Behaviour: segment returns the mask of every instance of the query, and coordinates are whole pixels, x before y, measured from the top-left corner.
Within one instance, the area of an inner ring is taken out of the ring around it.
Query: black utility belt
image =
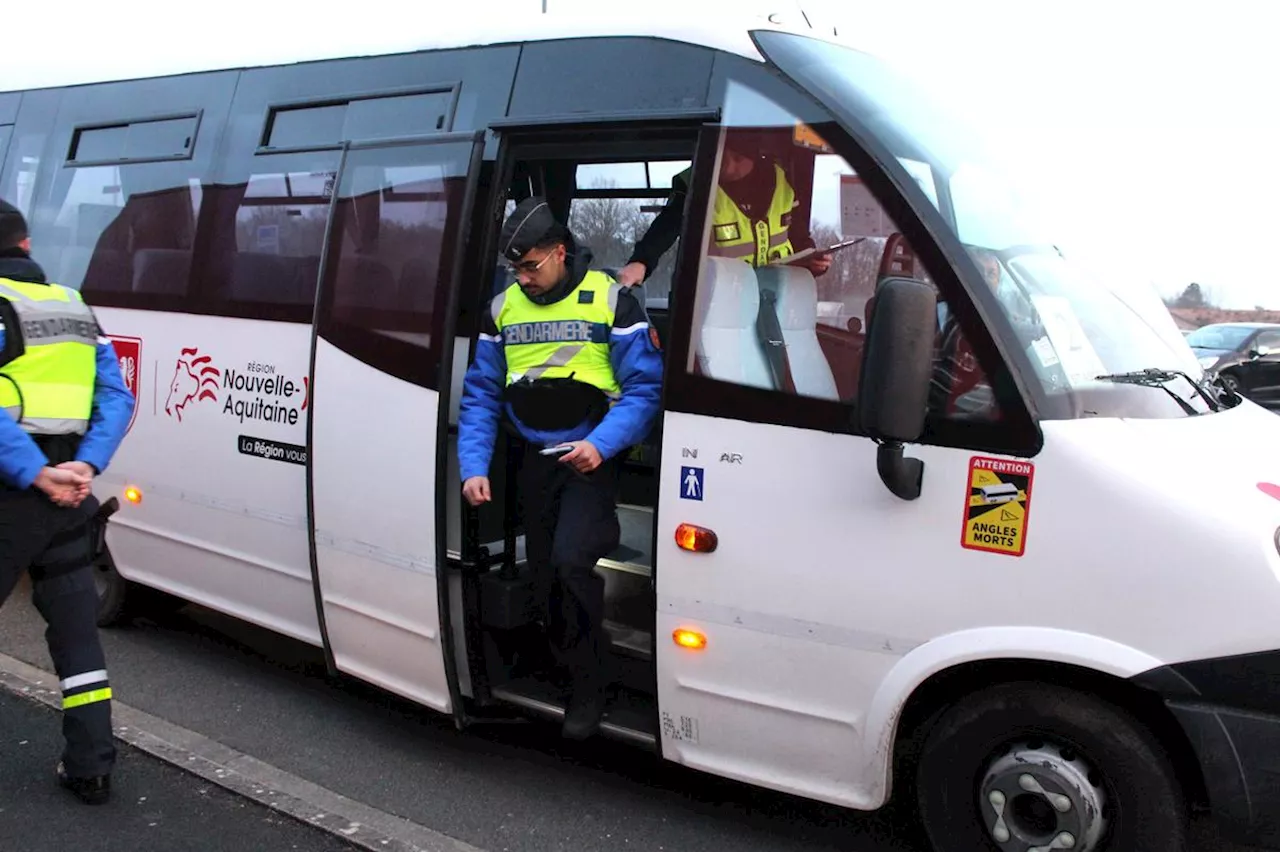
[[[609,397],[598,387],[570,378],[523,380],[507,385],[505,397],[517,419],[531,428],[541,431],[567,430],[587,422],[598,423],[609,410]]]
[[[50,465],[53,466],[74,460],[84,436],[77,434],[69,435],[31,435],[33,441],[46,457]]]

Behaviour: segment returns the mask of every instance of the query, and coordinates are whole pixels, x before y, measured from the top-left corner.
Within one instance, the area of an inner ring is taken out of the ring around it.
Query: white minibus
[[[494,244],[505,213],[529,194],[543,195],[602,269],[616,275],[651,229],[670,235],[641,287],[665,366],[662,414],[646,441],[627,451],[619,498],[622,543],[601,564],[616,681],[601,732],[697,770],[864,811],[905,800],[936,851],[1170,852],[1187,848],[1188,812],[1207,805],[1243,839],[1280,848],[1280,420],[1221,386],[1209,384],[1160,300],[1108,286],[1057,249],[1057,237],[1023,212],[984,143],[892,66],[801,19],[561,18],[551,15],[459,25],[353,17],[313,38],[282,32],[268,46],[193,44],[187,64],[155,63],[140,44],[128,75],[92,74],[57,61],[0,84],[0,194],[30,217],[35,255],[53,280],[80,288],[114,343],[137,406],[121,451],[96,484],[105,507],[98,563],[103,625],[168,600],[191,601],[323,649],[329,667],[472,725],[522,715],[554,721],[564,713],[563,678],[524,659],[532,609],[509,437],[501,437],[493,465],[494,501],[475,512],[461,500],[456,447],[460,389],[488,299],[508,284]],[[711,212],[733,176],[721,173],[725,146],[736,142],[797,199],[786,219],[792,250],[829,249],[830,264],[753,264],[716,254]]]

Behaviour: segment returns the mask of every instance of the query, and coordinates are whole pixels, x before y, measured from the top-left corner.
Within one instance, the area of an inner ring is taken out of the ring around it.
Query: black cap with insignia
[[[521,201],[505,222],[499,237],[499,251],[508,260],[517,261],[544,239],[560,238],[565,231],[552,213],[545,199],[537,195]]]

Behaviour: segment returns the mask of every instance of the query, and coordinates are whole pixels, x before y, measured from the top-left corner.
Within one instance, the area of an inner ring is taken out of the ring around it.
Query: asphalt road
[[[351,846],[343,840],[243,798],[127,746],[120,746],[115,773],[116,793],[108,804],[93,807],[82,805],[56,783],[53,769],[62,746],[57,712],[0,689],[0,817],[0,848],[7,850],[85,849],[97,852],[138,852],[143,849],[170,852],[242,852],[246,850],[301,850],[305,852],[349,852]]]
[[[191,605],[159,622],[144,621],[103,632],[113,690],[120,701],[198,733],[328,789],[491,852],[573,850],[677,850],[691,852],[916,852],[909,826],[897,825],[885,814],[866,815],[760,790],[665,764],[642,751],[598,739],[587,743],[563,742],[554,726],[534,723],[455,730],[451,720],[359,684],[328,679],[318,651]],[[0,651],[45,670],[52,670],[43,641],[43,623],[30,605],[25,583],[0,612]],[[1205,820],[1196,849],[1206,852],[1250,852],[1212,839]],[[122,796],[133,795],[128,776],[121,776]]]

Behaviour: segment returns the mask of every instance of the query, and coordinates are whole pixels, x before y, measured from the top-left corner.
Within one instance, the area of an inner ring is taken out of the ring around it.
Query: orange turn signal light
[[[124,496],[126,500],[134,504],[140,503],[142,499],[142,493],[140,489],[134,486],[127,486],[124,491]]]
[[[685,629],[676,629],[673,634],[673,638],[676,644],[683,648],[691,650],[702,650],[706,648],[707,644],[707,637],[703,634],[696,631]]]
[[[689,524],[681,524],[676,528],[675,537],[677,545],[682,549],[693,552],[702,553],[709,553],[715,551],[718,546],[718,538],[714,532],[705,528]]]

